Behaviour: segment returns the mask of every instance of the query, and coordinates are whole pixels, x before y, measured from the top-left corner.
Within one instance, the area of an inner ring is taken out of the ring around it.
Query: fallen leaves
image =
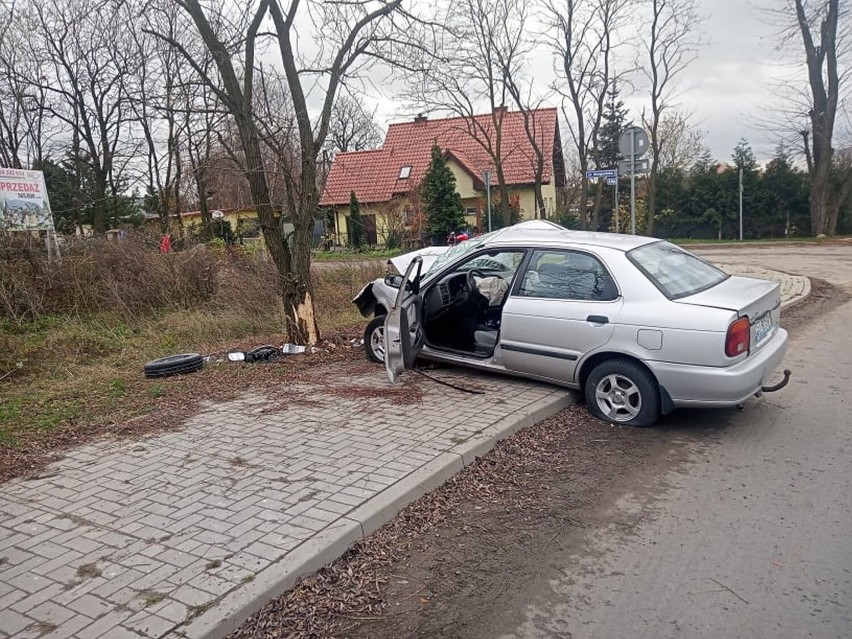
[[[461,509],[468,509],[464,533],[470,534],[492,534],[492,530],[471,520],[504,511],[519,524],[536,527],[541,519],[553,519],[553,514],[535,506],[542,490],[548,487],[540,482],[544,472],[571,467],[570,455],[566,455],[566,443],[579,422],[589,418],[582,408],[575,407],[562,412],[559,416],[526,429],[498,443],[492,451],[464,469],[437,489],[408,505],[398,516],[371,535],[356,542],[341,558],[302,580],[291,590],[269,603],[231,635],[228,639],[308,639],[341,637],[356,624],[383,618],[387,608],[386,593],[388,586],[403,587],[410,581],[395,576],[393,569],[413,553],[430,551],[429,538],[441,539],[440,526],[460,516]],[[400,600],[413,599],[414,604],[424,608],[436,606],[435,594],[424,584],[412,584],[416,591]],[[443,546],[442,557],[462,565],[462,559]]]

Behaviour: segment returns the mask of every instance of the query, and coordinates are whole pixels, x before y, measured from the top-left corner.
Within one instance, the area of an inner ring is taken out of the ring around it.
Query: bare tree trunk
[[[840,174],[840,183],[837,192],[830,200],[827,215],[827,228],[832,229],[836,232],[841,209],[852,197],[852,156],[852,151],[847,151],[845,155],[845,162],[837,162],[834,169]]]
[[[811,28],[811,21],[807,15],[803,0],[795,0],[795,12],[805,51],[812,102],[809,115],[811,124],[811,145],[809,156],[809,165],[811,181],[810,203],[811,231],[812,235],[827,234],[832,235],[836,233],[836,216],[830,212],[832,190],[829,182],[834,153],[832,141],[839,94],[840,78],[838,68],[837,32],[840,9],[840,0],[826,0],[827,11],[820,24],[820,43],[815,43]]]
[[[652,237],[654,233],[654,221],[656,212],[657,190],[657,174],[652,167],[647,180],[647,198],[646,227],[645,234]]]
[[[229,51],[213,30],[198,0],[186,0],[179,3],[192,18],[221,75],[223,87],[212,81],[192,56],[173,38],[160,34],[155,34],[174,46],[183,54],[231,113],[237,126],[245,157],[247,179],[266,247],[278,272],[285,317],[285,331],[291,341],[302,344],[315,343],[319,337],[313,312],[307,313],[313,319],[309,323],[298,316],[305,299],[312,304],[307,292],[307,284],[300,286],[307,278],[307,267],[304,278],[293,272],[294,266],[288,246],[285,242],[271,202],[270,192],[264,165],[259,133],[254,119],[253,94],[255,41],[259,27],[269,8],[269,0],[262,0],[253,17],[246,37],[244,75],[242,84],[238,79]],[[300,297],[299,289],[305,291]]]
[[[84,231],[81,212],[83,207],[81,177],[82,173],[80,153],[81,153],[79,135],[75,126],[72,130],[72,154],[74,170],[72,189],[72,199],[74,206],[74,219],[76,231],[82,236]]]
[[[534,184],[534,193],[536,209],[536,219],[546,219],[546,210],[542,188],[542,176],[539,171],[536,176],[536,180]]]
[[[586,177],[586,172],[588,165],[587,161],[583,162],[581,159],[581,168],[582,172],[580,194],[580,219],[582,228],[588,230],[591,226],[588,211],[588,203],[590,187],[589,181]]]
[[[298,40],[293,40],[300,2],[290,3],[284,11],[277,0],[260,0],[245,33],[234,33],[244,55],[241,65],[242,83],[238,77],[228,48],[214,30],[205,13],[213,8],[202,8],[200,0],[175,0],[191,17],[219,72],[219,78],[215,80],[208,75],[193,56],[173,38],[156,33],[182,53],[205,84],[211,88],[236,122],[245,155],[247,177],[266,245],[279,273],[287,336],[293,341],[304,344],[318,342],[319,334],[311,291],[310,268],[310,243],[314,216],[319,198],[317,182],[316,161],[327,137],[332,109],[342,81],[353,76],[361,58],[366,58],[370,48],[390,37],[378,25],[397,11],[402,0],[392,0],[371,11],[361,3],[307,2],[335,17],[338,30],[326,40],[323,32],[316,35],[329,47],[331,58],[322,71],[312,70],[310,83],[314,82],[317,73],[325,76],[324,98],[316,123],[312,121],[303,84],[305,74],[299,67]],[[284,238],[272,205],[261,147],[260,130],[253,100],[256,64],[255,59],[255,42],[268,11],[271,16],[287,86],[289,105],[296,121],[298,132],[298,148],[291,149],[300,161],[285,176],[285,192],[294,194],[295,209],[287,212],[295,228],[292,253]]]
[[[102,172],[96,172],[94,179],[94,199],[93,208],[94,212],[93,219],[93,230],[95,234],[103,234],[107,229],[107,189],[106,178]]]
[[[505,177],[505,173],[501,162],[496,165],[496,173],[498,184],[498,188],[501,198],[499,211],[503,221],[503,228],[511,226],[513,222],[511,214],[510,197],[508,186]]]
[[[237,123],[245,155],[246,165],[246,174],[253,200],[257,210],[258,218],[268,251],[280,274],[290,273],[291,263],[289,251],[281,233],[277,218],[271,204],[261,151],[259,136],[252,122],[245,122],[237,117]],[[285,286],[282,290],[286,310],[287,291]],[[281,277],[283,286],[285,277]]]
[[[505,69],[505,75],[507,88],[523,118],[526,136],[533,150],[533,157],[534,180],[533,186],[536,210],[533,217],[537,219],[546,219],[546,212],[542,188],[543,174],[545,166],[545,159],[538,137],[539,127],[535,121],[535,115],[536,109],[525,101],[515,78],[510,69]],[[556,180],[555,175],[551,178]],[[556,167],[553,167],[555,173]]]

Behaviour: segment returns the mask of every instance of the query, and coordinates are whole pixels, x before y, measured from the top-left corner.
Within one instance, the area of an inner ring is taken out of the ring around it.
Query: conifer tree
[[[354,191],[351,191],[350,198],[350,207],[349,220],[350,230],[349,234],[351,247],[360,251],[364,240],[364,231],[363,220],[360,211],[360,206]]]
[[[607,93],[607,100],[603,114],[603,122],[600,128],[597,143],[597,160],[599,168],[613,168],[617,166],[621,156],[619,148],[619,142],[621,134],[624,130],[628,111],[623,102],[619,97],[620,91],[614,81],[612,87]]]
[[[427,213],[429,230],[434,234],[447,234],[458,229],[464,225],[464,207],[460,196],[456,190],[456,180],[451,170],[446,165],[446,161],[439,147],[435,144],[432,148],[430,166],[421,184],[422,196]]]

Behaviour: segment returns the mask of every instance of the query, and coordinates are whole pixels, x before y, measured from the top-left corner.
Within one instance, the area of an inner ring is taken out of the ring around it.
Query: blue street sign
[[[588,170],[585,174],[587,179],[606,178],[617,178],[618,174],[617,169],[602,169],[598,170]]]
[[[609,186],[615,186],[617,183],[617,178],[607,178],[606,180],[606,184]]]

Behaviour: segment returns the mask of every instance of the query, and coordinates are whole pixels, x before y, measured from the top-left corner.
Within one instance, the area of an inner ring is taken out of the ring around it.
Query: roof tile
[[[337,154],[332,164],[320,204],[324,206],[347,204],[353,190],[360,203],[388,202],[394,195],[406,193],[421,181],[429,166],[432,146],[435,142],[448,153],[481,184],[481,170],[494,167],[489,155],[479,140],[491,139],[499,113],[487,113],[471,119],[458,117],[390,124],[383,146],[379,149]],[[518,111],[505,111],[502,116],[502,163],[507,185],[532,184],[535,180],[535,153],[525,131],[523,112]],[[542,179],[546,184],[551,180],[553,169],[552,161],[557,129],[557,111],[554,107],[530,111],[530,121],[546,160]],[[412,166],[409,179],[398,179],[402,166]],[[496,175],[492,175],[492,185],[497,183]]]

